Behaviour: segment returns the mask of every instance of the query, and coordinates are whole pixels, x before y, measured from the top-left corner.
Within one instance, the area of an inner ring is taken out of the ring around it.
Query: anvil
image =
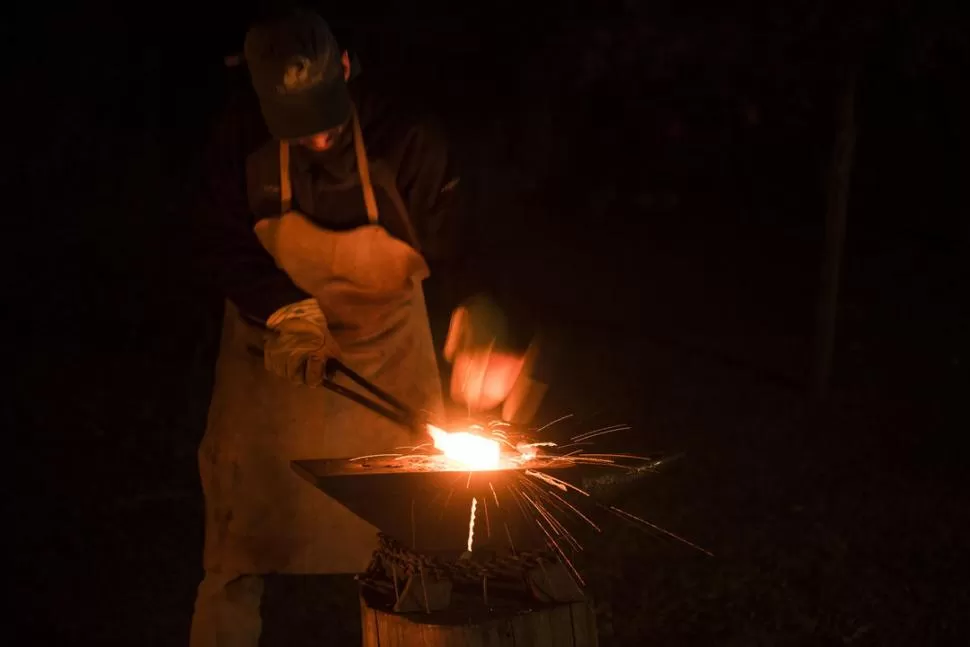
[[[424,554],[459,555],[467,548],[471,530],[476,554],[505,554],[548,547],[548,537],[537,521],[541,514],[531,504],[529,499],[537,500],[537,493],[521,486],[526,469],[542,472],[572,468],[574,463],[554,457],[539,457],[524,464],[507,463],[503,469],[475,471],[461,470],[433,460],[418,462],[396,458],[376,457],[292,461],[293,470],[356,515],[413,550]],[[336,360],[329,360],[323,385],[386,418],[411,429],[423,428],[426,421],[422,416]],[[341,372],[371,396],[336,384],[332,377]],[[476,514],[472,517],[473,500]]]
[[[534,521],[538,513],[526,509],[520,498],[511,493],[509,487],[521,477],[525,467],[486,471],[416,468],[405,462],[384,458],[370,459],[331,459],[292,461],[293,469],[309,482],[362,519],[416,551],[430,555],[457,556],[467,548],[472,500],[477,500],[474,529],[474,552],[501,554],[546,547],[545,537]],[[535,470],[563,469],[550,464]]]

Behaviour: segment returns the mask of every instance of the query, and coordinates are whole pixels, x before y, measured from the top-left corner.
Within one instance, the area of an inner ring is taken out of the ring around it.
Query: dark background
[[[630,422],[634,431],[603,442],[603,448],[683,452],[685,457],[625,495],[622,506],[709,549],[715,557],[616,525],[590,545],[586,561],[605,645],[966,645],[968,500],[966,484],[968,279],[968,36],[966,16],[924,2],[650,3],[572,1],[556,4],[321,6],[341,39],[359,52],[365,71],[402,101],[417,102],[440,115],[465,166],[473,217],[498,287],[558,333],[558,372],[539,421],[574,411],[573,433],[608,422]],[[7,532],[14,594],[9,605],[30,644],[184,645],[201,564],[202,504],[194,456],[204,425],[222,307],[185,260],[200,148],[230,78],[222,57],[239,49],[252,6],[240,3],[43,7],[5,21],[7,133],[6,304],[14,383],[8,428]],[[840,96],[850,69],[859,69],[857,131],[833,385],[829,398],[817,400],[808,388],[828,173]],[[354,608],[335,614],[307,577],[267,595],[266,643],[296,645],[353,640]]]

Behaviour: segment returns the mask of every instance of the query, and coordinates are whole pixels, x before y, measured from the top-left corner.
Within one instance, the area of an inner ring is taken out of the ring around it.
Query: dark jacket
[[[472,229],[461,207],[463,188],[454,159],[438,127],[409,113],[407,105],[388,104],[360,78],[350,81],[350,90],[359,114],[369,160],[379,159],[394,177],[418,238],[417,245],[432,271],[423,286],[435,337],[442,344],[450,312],[461,303],[486,301],[503,308],[506,321],[499,347],[522,352],[534,340],[540,326],[533,316],[509,310],[510,299],[496,293],[491,270],[478,265],[470,238]],[[265,126],[245,67],[229,70],[233,77],[230,101],[215,126],[207,148],[196,238],[201,275],[214,291],[233,302],[245,316],[263,324],[275,310],[310,296],[296,286],[259,242],[252,228],[259,217],[278,214],[278,195],[262,204],[247,193],[247,170],[262,148],[278,182],[278,152]],[[318,190],[328,179],[321,173],[315,191],[327,204],[316,203],[307,215],[329,229],[349,229],[368,222],[359,183],[336,191]],[[547,333],[543,340],[541,358],[532,375],[547,384],[557,369],[553,364],[552,341]],[[375,187],[382,224],[390,234],[406,240],[404,227],[392,217],[396,210],[387,207],[387,196]],[[293,148],[291,168],[307,164],[306,151],[301,155]],[[301,191],[294,185],[294,199]]]
[[[275,263],[256,238],[253,227],[258,218],[278,214],[278,201],[261,206],[247,190],[247,169],[263,150],[276,149],[264,124],[244,67],[230,72],[235,76],[229,103],[215,125],[207,148],[198,220],[198,247],[203,276],[246,315],[261,321],[283,306],[309,297]],[[477,290],[478,285],[462,256],[463,224],[458,211],[461,189],[460,177],[438,128],[407,113],[406,107],[390,106],[359,78],[348,84],[359,114],[369,160],[378,160],[394,179],[417,235],[416,243],[432,270],[429,301],[458,301]],[[313,180],[317,206],[307,215],[329,229],[350,229],[368,222],[362,194],[356,178],[356,166],[352,166],[351,187],[339,187],[349,179],[316,172]],[[406,240],[405,227],[394,218],[385,192],[376,190],[382,225],[393,235]],[[297,169],[321,166],[310,152],[294,147],[291,165]],[[328,181],[337,191],[327,190]],[[294,186],[295,197],[301,192]]]

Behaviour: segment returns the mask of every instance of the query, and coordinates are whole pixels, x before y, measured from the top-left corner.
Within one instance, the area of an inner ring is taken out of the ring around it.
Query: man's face
[[[331,149],[340,138],[349,124],[344,124],[335,128],[324,131],[296,140],[295,143],[315,152],[322,152]]]

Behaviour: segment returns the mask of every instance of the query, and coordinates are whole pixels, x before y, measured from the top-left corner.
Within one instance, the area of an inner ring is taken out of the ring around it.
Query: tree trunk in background
[[[855,101],[859,74],[853,70],[848,77],[841,97],[838,119],[838,131],[835,142],[829,180],[827,204],[826,229],[821,271],[821,278],[817,317],[814,383],[816,394],[824,398],[828,393],[832,369],[834,351],[835,329],[838,311],[838,296],[847,217],[847,208],[856,136],[855,113]]]

